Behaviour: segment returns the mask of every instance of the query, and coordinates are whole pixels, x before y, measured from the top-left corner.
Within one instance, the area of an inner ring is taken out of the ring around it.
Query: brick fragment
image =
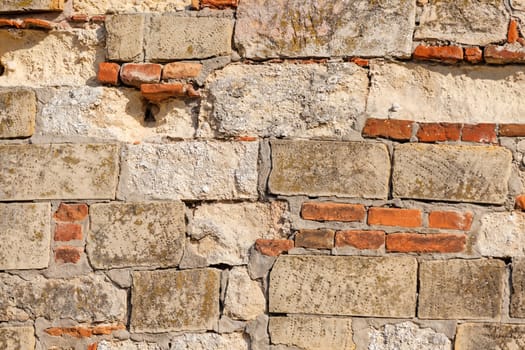
[[[292,240],[282,239],[257,239],[255,243],[255,247],[261,254],[269,256],[277,256],[283,253],[283,252],[287,252],[294,247],[294,243]]]
[[[366,59],[361,58],[357,57],[355,57],[350,60],[350,61],[361,67],[363,67],[365,68],[369,66],[369,61]]]
[[[119,73],[120,69],[120,65],[116,63],[105,62],[101,62],[99,65],[97,77],[98,81],[103,84],[118,85]]]
[[[201,0],[200,3],[200,7],[203,8],[207,7],[212,8],[218,9],[231,8],[236,8],[238,5],[238,0]]]
[[[512,137],[525,137],[525,124],[500,124],[499,127],[499,136]]]
[[[467,142],[490,143],[497,143],[496,124],[491,124],[482,123],[478,124],[465,124],[463,127],[462,136],[462,140]]]
[[[412,127],[414,123],[412,121],[404,120],[384,119],[368,118],[362,132],[363,136],[368,137],[381,137],[401,141],[407,141],[410,139],[412,132]]]
[[[469,48],[465,48],[464,57],[465,61],[469,62],[474,64],[482,62],[483,58],[483,54],[482,50],[478,47],[467,47]]]
[[[371,225],[395,226],[406,227],[420,227],[422,224],[421,210],[417,209],[407,209],[389,208],[373,207],[369,209],[368,216],[368,224]]]
[[[471,227],[473,216],[471,212],[460,213],[451,211],[432,211],[429,215],[429,227],[432,228],[446,229],[461,230],[468,231]]]
[[[394,234],[386,235],[386,248],[387,252],[400,252],[407,253],[411,252],[418,253],[455,253],[465,251],[466,235],[462,234],[430,234],[408,233],[398,233]]]
[[[451,141],[458,141],[460,138],[462,124],[456,123],[420,123],[418,131],[416,135],[420,142],[428,142]]]
[[[15,20],[4,18],[0,18],[0,28],[7,27],[21,28],[23,24],[23,22],[19,20]]]
[[[510,23],[509,24],[507,36],[507,42],[510,43],[515,43],[519,37],[518,23],[515,19],[511,19]]]
[[[375,231],[353,230],[349,230],[347,231],[340,231],[336,232],[335,239],[335,247],[342,247],[349,246],[353,247],[357,249],[378,249],[385,244],[385,231]]]
[[[501,46],[489,45],[485,47],[484,53],[484,57],[486,62],[492,64],[500,64],[521,63],[525,63],[525,49],[522,47],[511,46],[507,45]]]
[[[58,209],[53,216],[55,220],[60,221],[70,222],[77,221],[82,221],[87,217],[88,213],[88,206],[85,204],[71,204],[61,203]]]
[[[165,65],[162,72],[162,80],[173,79],[181,79],[196,78],[201,72],[202,68],[202,64],[198,63],[188,62],[173,62]]]
[[[301,214],[302,218],[307,220],[324,221],[342,221],[347,222],[362,221],[365,217],[366,211],[364,206],[360,204],[337,203],[329,202],[307,202],[302,204]]]
[[[22,27],[28,29],[34,29],[51,30],[55,27],[55,23],[48,21],[35,18],[28,18],[23,20],[23,22]]]
[[[98,346],[97,343],[93,343],[89,345],[88,346],[87,350],[97,350]]]
[[[95,16],[91,16],[90,21],[94,23],[102,23],[106,21],[106,16],[104,15],[93,15]]]
[[[176,83],[170,84],[141,84],[141,90],[142,96],[149,101],[157,103],[173,97],[188,97],[192,98],[199,97],[200,93],[194,89],[192,85],[188,84]]]
[[[80,260],[81,254],[83,250],[81,248],[69,246],[61,246],[63,247],[59,247],[55,248],[55,261],[59,263],[76,263]]]
[[[525,195],[520,195],[516,197],[515,203],[515,207],[516,209],[525,210]]]
[[[89,22],[89,16],[86,14],[75,14],[69,17],[69,21],[74,22],[78,22],[82,23]]]
[[[55,228],[54,241],[61,241],[82,240],[82,226],[78,224],[74,223],[57,223]]]
[[[161,78],[162,66],[159,64],[146,63],[142,64],[133,63],[129,63],[123,65],[120,71],[120,78],[124,84],[132,86],[139,87],[143,84],[159,83]]]
[[[116,324],[91,326],[83,327],[84,326],[67,327],[53,327],[43,330],[48,334],[52,336],[69,336],[77,338],[83,338],[90,337],[94,335],[110,335],[113,331],[125,329],[125,325],[120,323]]]
[[[463,60],[463,51],[461,47],[455,46],[434,46],[418,45],[415,50],[413,54],[414,59],[419,60],[426,60],[439,61],[445,63],[456,63],[459,61]]]
[[[335,231],[327,229],[311,230],[304,229],[297,232],[295,239],[295,246],[298,247],[318,249],[328,249],[332,248],[334,244]]]

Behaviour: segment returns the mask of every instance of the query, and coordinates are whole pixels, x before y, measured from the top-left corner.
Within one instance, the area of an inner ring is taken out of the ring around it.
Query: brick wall
[[[0,348],[11,350],[311,350],[329,349],[384,350],[440,350],[525,349],[525,74],[525,6],[520,1],[354,0],[134,0],[4,0],[0,5]]]

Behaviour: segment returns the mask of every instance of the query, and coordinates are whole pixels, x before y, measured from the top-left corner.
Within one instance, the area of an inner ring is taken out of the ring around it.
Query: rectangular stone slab
[[[344,315],[382,317],[415,317],[416,297],[417,263],[414,257],[381,257],[375,258],[342,256],[281,256],[274,265],[270,275],[269,298],[269,311],[276,313],[298,313],[328,315]],[[375,295],[382,296],[375,299]]]
[[[503,147],[483,146],[471,146],[416,144],[402,144],[394,147],[393,192],[393,197],[464,202],[502,204],[506,199],[511,168],[512,156],[510,151]]]
[[[492,324],[466,323],[458,326],[455,345],[455,350],[469,350],[492,349],[525,349],[525,325],[496,323]]]
[[[31,90],[14,89],[10,90],[0,91],[0,138],[12,138],[29,137],[33,134],[35,127],[35,118],[37,109],[35,92]]]
[[[493,212],[484,214],[481,219],[481,226],[475,242],[475,250],[483,256],[498,257],[525,257],[525,213],[518,211],[506,212]]]
[[[287,141],[275,140],[271,142],[272,162],[272,169],[269,180],[268,186],[271,193],[286,195],[336,196],[343,197],[376,198],[386,199],[388,194],[388,185],[390,173],[390,159],[388,151],[384,144],[374,143],[320,141]]]
[[[521,257],[522,258],[514,258],[512,261],[512,275],[511,282],[512,286],[511,290],[511,294],[510,315],[516,318],[525,318],[525,258]]]
[[[3,0],[0,4],[0,13],[11,13],[31,11],[62,11],[64,6],[64,0]]]
[[[34,331],[33,327],[0,327],[0,349],[32,350],[36,349],[35,348],[35,340]]]

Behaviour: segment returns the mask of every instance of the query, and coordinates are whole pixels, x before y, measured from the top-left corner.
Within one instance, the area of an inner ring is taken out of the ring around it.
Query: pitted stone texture
[[[516,350],[525,348],[525,325],[507,324],[472,324],[466,323],[458,326],[455,344],[455,350],[462,350],[497,349],[508,350]]]
[[[183,271],[171,270],[133,272],[131,324],[131,332],[141,332],[160,333],[170,331],[186,331],[209,330],[214,329],[218,322],[219,316],[219,305],[220,271],[215,269],[200,269]]]
[[[288,207],[285,202],[273,202],[271,203],[243,203],[229,204],[225,203],[203,204],[195,210],[193,218],[189,226],[189,233],[192,239],[187,245],[187,251],[181,263],[182,267],[201,267],[218,264],[238,265],[247,264],[249,259],[249,250],[258,238],[286,238],[290,233],[290,223],[286,215]]]
[[[141,14],[120,14],[107,17],[105,24],[107,33],[106,47],[109,60],[129,62],[130,61],[142,61],[144,55],[143,50],[143,40],[145,24],[145,16]]]
[[[269,326],[269,331],[272,344],[279,344],[291,346],[295,346],[301,349],[308,350],[341,349],[339,350],[355,350],[355,345],[352,339],[352,323],[350,318],[336,318],[309,316],[291,316],[289,317],[270,317]]]
[[[423,40],[428,39],[432,39],[450,41],[462,44],[477,45],[484,46],[490,43],[504,41],[506,37],[509,19],[509,15],[505,8],[504,1],[496,0],[460,1],[450,0],[443,1],[433,1],[427,2],[423,7],[419,20],[419,24],[415,32],[414,38]]]
[[[418,316],[423,319],[496,319],[500,317],[501,307],[501,302],[503,295],[503,285],[505,274],[505,264],[498,260],[464,260],[457,259],[441,261],[424,261],[420,263],[420,283]]]
[[[376,143],[305,141],[285,141],[275,140],[271,142],[272,156],[272,168],[268,185],[271,193],[287,195],[297,195],[304,194],[314,196],[331,196],[386,199],[388,194],[388,185],[390,173],[390,159],[386,145]]]
[[[259,315],[264,313],[266,305],[266,301],[260,283],[251,279],[245,267],[234,267],[229,273],[225,299],[224,304],[224,309],[223,314],[233,319],[244,320],[250,320],[254,319]]]
[[[2,0],[2,2],[0,5],[0,13],[18,12],[35,11],[59,11],[63,10],[64,4],[64,0]]]
[[[500,204],[506,200],[511,169],[512,155],[510,151],[503,147],[481,146],[464,146],[420,144],[405,144],[396,146],[394,150],[393,197],[405,198]]]
[[[49,203],[36,203],[18,204],[14,203],[12,204],[0,204],[0,270],[19,269],[34,269],[47,267],[49,262],[50,232],[50,221],[51,209]]]
[[[276,57],[321,57],[344,56],[385,56],[410,57],[415,18],[415,2],[408,0],[390,0],[379,2],[356,0],[347,1],[339,0],[327,0],[323,1],[309,0],[284,1],[280,0],[246,0],[239,3],[235,35],[235,43],[242,55],[248,58],[261,59]]]
[[[446,66],[406,63],[372,63],[371,68],[371,82],[370,93],[367,104],[367,114],[372,117],[381,118],[406,119],[420,121],[435,122],[498,123],[522,123],[522,102],[525,97],[525,79],[521,66],[490,67]]]
[[[411,322],[404,322],[396,324],[386,324],[380,329],[372,328],[369,333],[370,339],[368,350],[410,350],[414,349],[421,350],[451,350],[451,342],[445,334],[439,333],[429,328],[421,328],[417,325]]]
[[[0,138],[10,138],[29,137],[34,133],[36,109],[36,97],[34,92],[30,90],[17,89],[13,90],[0,90]]]
[[[228,18],[206,17],[182,17],[173,13],[153,16],[149,36],[146,41],[146,47],[145,49],[147,61],[167,61],[177,59],[186,59],[207,58],[224,55],[229,55],[231,52],[231,41],[233,30],[233,19]],[[170,37],[170,41],[165,39]]]
[[[127,146],[123,151],[122,168],[120,179],[118,197],[127,200],[156,199],[226,199],[257,198],[257,176],[258,142],[228,142],[206,141],[190,141],[161,145],[147,144]]]
[[[475,247],[478,252],[483,256],[498,257],[521,257],[525,256],[525,213],[515,211],[513,212],[495,212],[485,214],[481,219],[481,227],[477,236]]]
[[[112,12],[119,13],[152,12],[166,12],[181,11],[191,5],[191,0],[143,0],[139,2],[132,2],[125,0],[75,0],[73,3],[73,9],[75,13],[95,15]]]
[[[269,312],[288,313],[303,313],[387,317],[411,317],[415,316],[416,298],[417,261],[411,257],[380,257],[376,258],[358,257],[300,256],[280,256],[276,262],[270,274],[269,307]],[[370,298],[370,293],[381,296],[381,298]]]
[[[8,350],[12,349],[15,350],[35,350],[35,339],[33,327],[0,327],[0,348]]]
[[[525,258],[515,258],[512,262],[512,274],[511,282],[512,284],[511,293],[510,316],[517,318],[525,318]]]
[[[117,268],[137,266],[153,267],[170,267],[178,265],[183,253],[185,234],[184,204],[178,202],[144,202],[140,203],[123,203],[95,204],[90,207],[91,229],[87,239],[87,250],[92,265],[97,269]]]
[[[62,279],[46,279],[38,275],[33,277],[29,281],[16,276],[5,274],[0,274],[0,321],[24,321],[29,318],[33,319],[43,317],[52,320],[69,318],[79,322],[101,322],[124,321],[126,317],[127,299],[126,291],[117,288],[102,275],[91,275],[66,280]]]
[[[170,350],[247,350],[252,349],[245,338],[242,333],[223,334],[207,333],[196,334],[194,333],[188,333],[183,335],[176,337],[171,340],[171,345]]]
[[[110,199],[115,197],[118,173],[118,160],[119,146],[112,144],[50,144],[44,145],[13,144],[9,145],[0,145],[0,200],[67,199]]]
[[[98,341],[96,350],[161,350],[166,349],[161,344],[140,342],[133,342],[129,340],[123,341],[111,341],[103,340],[99,342]]]
[[[367,71],[351,63],[338,63],[325,65],[311,64],[306,65],[286,64],[252,65],[230,65],[217,73],[210,81],[209,88],[208,105],[203,104],[201,116],[201,131],[210,128],[214,132],[226,136],[256,135],[262,137],[294,136],[299,137],[334,137],[346,139],[356,135],[355,124],[364,112],[368,87]]]

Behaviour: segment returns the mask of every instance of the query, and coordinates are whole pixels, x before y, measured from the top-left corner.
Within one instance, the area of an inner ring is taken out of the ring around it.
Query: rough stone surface
[[[259,59],[278,57],[319,57],[342,56],[386,56],[409,57],[411,53],[412,36],[415,20],[415,2],[407,0],[391,0],[380,2],[357,0],[348,1],[334,0],[319,2],[315,0],[302,1],[256,0],[241,1],[238,8],[235,35],[235,42],[242,55],[248,58]]]
[[[231,52],[231,41],[233,29],[233,20],[228,18],[202,17],[183,17],[169,13],[153,17],[150,29],[150,34],[146,42],[146,61],[165,61],[177,59],[184,59],[207,58],[223,55],[229,55]],[[166,40],[166,38],[171,38],[171,40]]]
[[[368,350],[410,350],[414,349],[423,350],[451,350],[451,342],[445,334],[439,333],[429,328],[421,328],[417,325],[411,322],[404,322],[395,324],[386,324],[380,329],[372,328],[369,333],[370,339]]]
[[[46,145],[0,145],[0,200],[64,199],[110,199],[115,197],[118,173],[118,156],[119,146],[111,144],[77,144],[73,145],[63,144]]]
[[[411,257],[380,257],[376,258],[356,257],[300,256],[280,256],[276,262],[270,274],[269,311],[283,313],[300,313],[392,317],[411,317],[415,315],[416,299],[416,284],[417,264],[415,259]],[[370,298],[371,290],[376,295],[381,295],[381,298]]]
[[[512,153],[504,147],[476,146],[433,145],[423,144],[405,144],[396,146],[394,150],[393,187],[393,196],[403,198],[427,199],[466,202],[502,204],[505,200],[508,190],[508,182],[511,170]]]
[[[512,275],[511,282],[512,286],[511,290],[512,292],[511,296],[510,313],[511,317],[521,318],[525,318],[525,258],[515,258],[512,262]]]
[[[155,199],[216,199],[257,198],[257,174],[258,142],[237,142],[191,141],[160,145],[147,144],[127,146],[123,152],[122,172],[120,178],[118,197],[126,200]]]
[[[49,261],[50,231],[50,223],[49,221],[51,209],[49,203],[29,203],[27,204],[0,204],[0,270],[44,268],[48,266]]]
[[[7,0],[3,0],[0,6],[0,13],[16,12],[35,11],[61,11],[64,6],[64,0]]]
[[[132,297],[131,328],[132,332],[147,332],[156,333],[169,331],[206,330],[214,329],[218,323],[219,315],[219,303],[220,271],[215,269],[200,269],[183,271],[169,270],[134,272],[133,277]]]
[[[18,89],[20,90],[0,90],[0,138],[9,138],[28,137],[33,134],[35,126],[36,104],[36,97],[34,92],[30,90]]]
[[[368,87],[368,79],[366,71],[351,63],[338,63],[325,65],[313,64],[304,65],[292,64],[244,65],[229,65],[211,78],[209,86],[209,95],[201,111],[202,124],[199,131],[203,134],[209,128],[212,132],[227,136],[257,135],[263,137],[275,136],[304,137],[334,137],[348,139],[357,134],[354,128],[356,123],[364,112]]]
[[[94,15],[102,14],[110,12],[123,13],[146,12],[166,12],[181,11],[191,5],[191,0],[143,0],[139,2],[132,2],[124,0],[75,0],[73,3],[73,8],[75,13]]]
[[[23,350],[35,350],[35,340],[33,327],[0,327],[0,348],[4,349]]]
[[[35,276],[28,280],[16,276],[5,274],[0,274],[0,321],[24,321],[30,318],[44,317],[50,320],[68,318],[80,322],[101,322],[124,321],[126,317],[127,300],[126,291],[118,289],[102,275],[90,275],[66,280],[62,279],[46,279],[40,276]]]
[[[179,202],[144,202],[140,203],[125,203],[95,204],[90,207],[91,229],[87,239],[87,250],[92,265],[96,268],[118,268],[136,266],[159,267],[169,267],[178,265],[183,253],[185,233],[184,205]]]
[[[287,195],[305,194],[315,196],[332,196],[370,198],[387,198],[390,172],[390,159],[386,146],[378,143],[336,142],[308,141],[281,141],[276,140],[271,142],[272,154],[272,169],[269,180],[268,186],[271,193]]]
[[[269,331],[272,344],[280,344],[299,347],[300,349],[311,350],[336,349],[345,350],[355,350],[355,345],[352,339],[352,322],[350,318],[335,318],[308,316],[292,316],[288,317],[271,317],[269,323]]]
[[[145,23],[145,17],[140,14],[122,14],[118,15],[109,16],[106,20],[105,24],[107,32],[107,38],[106,43],[108,58],[109,60],[120,61],[141,61],[143,58],[143,39]]]
[[[416,29],[414,39],[433,39],[450,41],[462,44],[477,45],[484,46],[490,43],[501,41],[507,39],[507,29],[509,20],[509,16],[507,12],[503,1],[495,0],[479,0],[474,2],[468,1],[427,1],[423,7],[422,12],[419,18],[419,25]]]
[[[455,348],[457,350],[499,349],[506,350],[516,350],[525,348],[525,325],[500,324],[472,324],[466,323],[458,326]]]
[[[196,209],[189,227],[189,233],[192,239],[188,244],[186,253],[181,263],[182,267],[200,267],[217,264],[240,265],[248,262],[250,248],[258,238],[280,238],[287,237],[290,232],[290,224],[286,216],[287,205],[283,202],[273,202],[269,204],[261,203],[250,203],[228,204],[224,203],[210,204],[204,204]]]
[[[475,248],[482,256],[503,257],[525,256],[525,213],[518,211],[512,212],[497,212],[485,214],[481,219],[481,227],[477,236]]]
[[[224,304],[224,314],[234,319],[245,320],[250,320],[254,319],[260,314],[264,313],[266,305],[266,300],[260,285],[258,282],[252,280],[245,267],[235,267],[229,272],[228,283]]]
[[[133,342],[128,340],[124,341],[111,341],[103,340],[97,344],[96,350],[163,350],[164,347],[160,344],[141,342]]]
[[[500,316],[503,291],[503,280],[505,276],[505,264],[498,260],[468,260],[455,259],[440,261],[424,261],[420,263],[420,284],[418,317],[425,319],[494,319]]]
[[[198,334],[190,333],[176,337],[171,340],[171,345],[170,350],[246,350],[251,349],[246,339],[245,340],[242,333],[224,334],[220,335],[213,333]]]

